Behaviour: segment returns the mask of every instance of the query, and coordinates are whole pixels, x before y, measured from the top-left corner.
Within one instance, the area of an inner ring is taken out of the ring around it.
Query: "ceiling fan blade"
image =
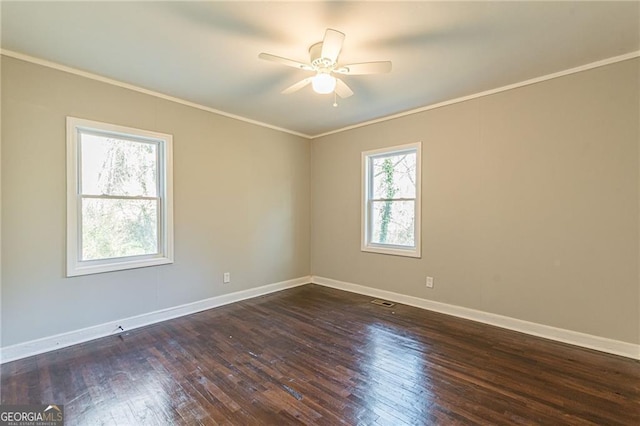
[[[333,29],[327,29],[324,37],[323,42],[321,56],[322,58],[326,58],[330,60],[334,63],[336,62],[341,50],[345,36],[345,34]]]
[[[266,53],[260,53],[258,57],[261,59],[278,63],[295,68],[299,69],[308,70],[314,70],[310,65],[306,64],[293,60]]]
[[[353,95],[353,91],[340,79],[336,78],[336,86],[335,91],[337,95],[344,99]]]
[[[306,86],[312,82],[312,77],[308,77],[298,82],[287,88],[280,93],[285,94],[290,94],[299,90]]]
[[[387,73],[391,71],[392,67],[392,63],[389,61],[379,61],[375,62],[371,62],[352,64],[345,65],[333,70],[334,72],[342,74],[353,75],[361,75],[370,74]]]

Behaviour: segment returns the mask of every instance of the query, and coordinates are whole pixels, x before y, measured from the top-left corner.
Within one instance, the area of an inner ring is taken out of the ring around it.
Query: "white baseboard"
[[[224,305],[267,294],[310,283],[312,277],[307,276],[214,297],[152,312],[118,320],[52,336],[0,348],[0,364],[34,355],[62,348],[122,332],[118,327],[122,327],[126,331],[178,317],[187,315]]]
[[[640,359],[640,345],[601,337],[526,321],[481,311],[415,297],[360,285],[312,275],[311,282],[317,284],[337,289],[388,300],[428,310],[446,314],[483,323],[561,342],[635,359]]]
[[[544,325],[476,310],[360,285],[317,276],[307,276],[215,297],[98,325],[5,347],[0,349],[0,363],[4,363],[123,332],[117,328],[120,326],[126,331],[232,303],[306,284],[310,282],[324,286],[387,300],[496,326],[532,335],[604,352],[640,360],[640,345],[605,338],[569,330]]]

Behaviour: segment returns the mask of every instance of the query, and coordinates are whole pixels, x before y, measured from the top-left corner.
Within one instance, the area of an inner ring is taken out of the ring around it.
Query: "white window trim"
[[[421,151],[421,142],[414,143],[390,147],[362,152],[361,161],[361,175],[362,179],[361,184],[361,251],[374,253],[419,258],[421,257],[421,167],[422,160]],[[416,193],[415,204],[414,237],[415,247],[409,247],[387,244],[375,244],[370,242],[370,231],[369,226],[371,209],[369,205],[371,196],[371,180],[369,174],[369,158],[375,157],[381,155],[398,153],[411,150],[416,150]]]
[[[173,222],[173,180],[172,135],[72,117],[67,117],[66,125],[67,143],[67,277],[107,272],[167,264],[173,263],[174,259]],[[81,208],[79,165],[79,134],[81,130],[112,134],[117,137],[125,137],[152,142],[158,144],[158,177],[160,202],[159,225],[158,234],[160,241],[160,249],[158,254],[85,261],[81,261],[81,234],[80,230]]]

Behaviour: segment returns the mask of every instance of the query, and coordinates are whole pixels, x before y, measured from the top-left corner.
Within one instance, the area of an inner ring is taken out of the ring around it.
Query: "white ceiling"
[[[237,2],[1,2],[1,46],[6,50],[36,57],[165,94],[228,113],[311,136],[321,134],[387,116],[496,88],[640,50],[640,2]],[[332,108],[333,96],[315,94],[310,87],[290,95],[279,94],[284,88],[307,76],[306,72],[257,59],[261,51],[308,63],[308,46],[321,40],[327,27],[347,34],[339,63],[391,60],[394,68],[390,74],[343,77],[355,93]]]

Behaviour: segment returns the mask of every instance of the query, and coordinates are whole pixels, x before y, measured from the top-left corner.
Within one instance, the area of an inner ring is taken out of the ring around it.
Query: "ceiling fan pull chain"
[[[335,91],[334,92],[334,100],[333,107],[337,107],[338,106],[337,101],[337,95]]]

